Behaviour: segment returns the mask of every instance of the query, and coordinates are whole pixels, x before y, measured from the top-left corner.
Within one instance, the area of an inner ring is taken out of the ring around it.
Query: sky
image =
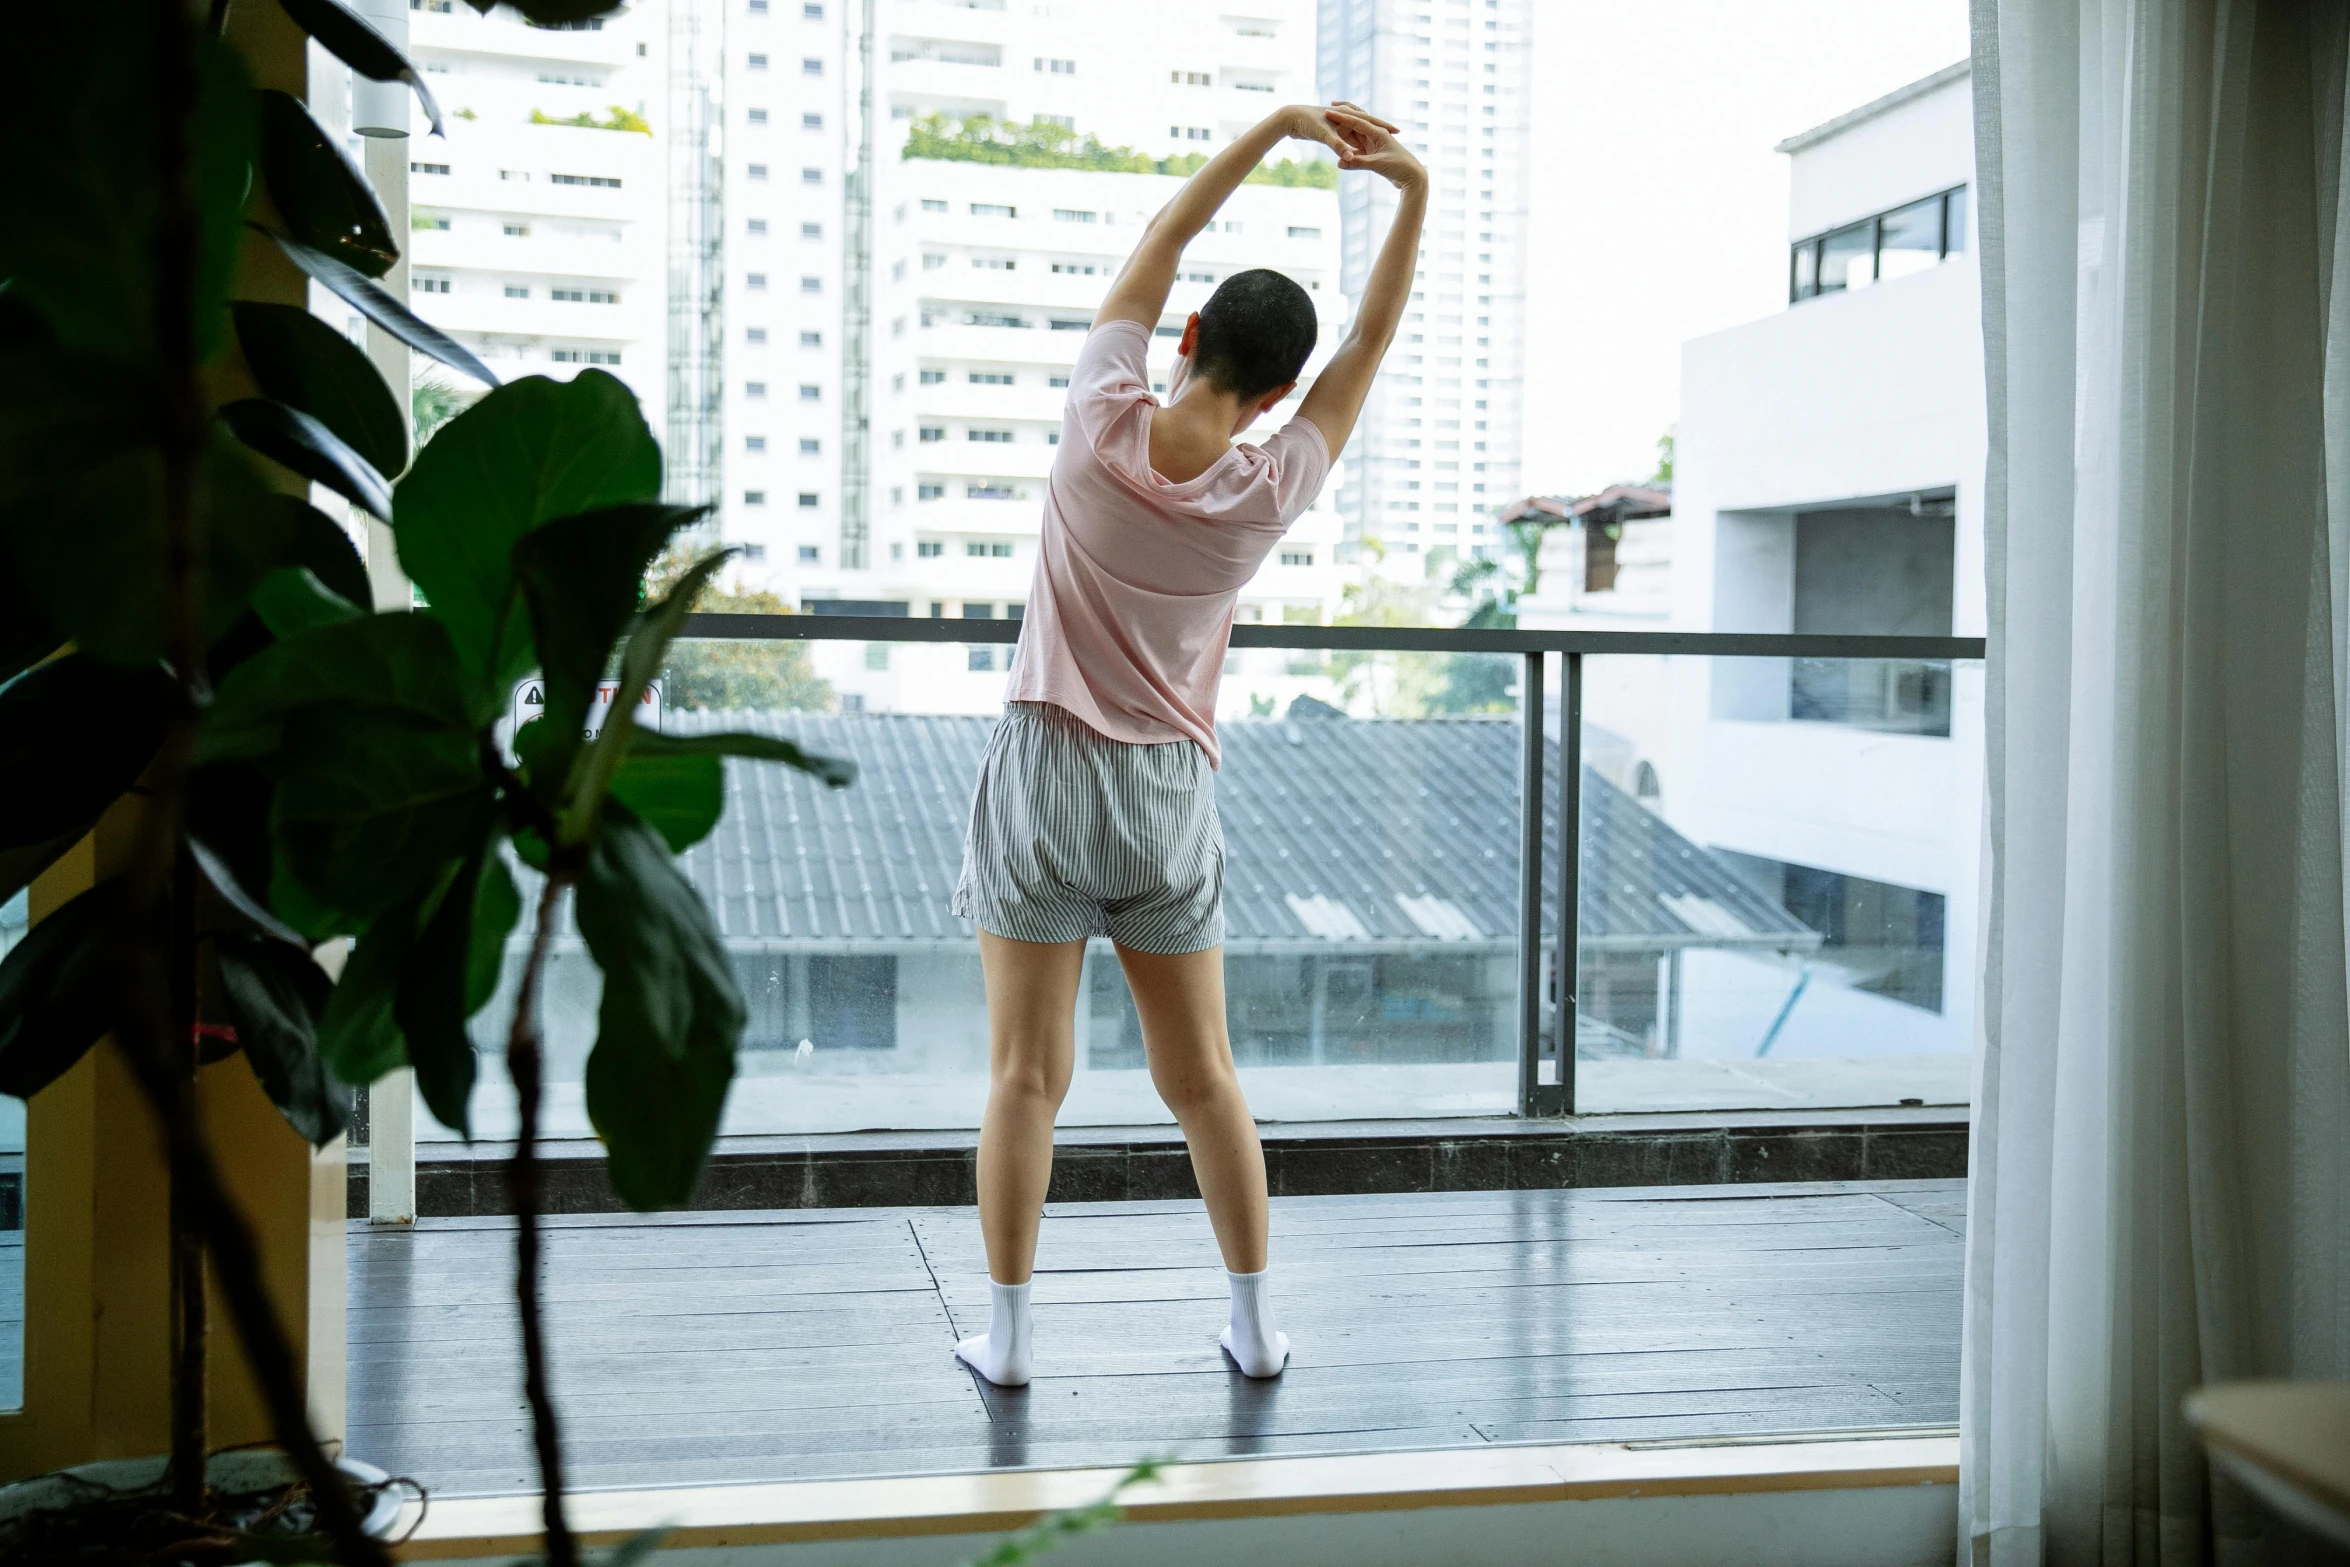
[[[1770,150],[1779,141],[1964,58],[1968,52],[1966,0],[1532,0],[1534,54],[1523,481],[1530,493],[1585,493],[1653,472],[1657,439],[1676,419],[1681,343],[1785,308],[1787,158]]]

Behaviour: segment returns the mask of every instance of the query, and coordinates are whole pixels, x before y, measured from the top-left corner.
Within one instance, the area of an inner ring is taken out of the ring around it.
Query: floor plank
[[[1039,1378],[1024,1391],[987,1388],[950,1359],[954,1337],[984,1327],[988,1293],[971,1209],[564,1217],[548,1221],[545,1300],[553,1368],[575,1483],[591,1486],[814,1477],[1197,1457],[1929,1425],[1955,1419],[1964,1184],[1907,1182],[1581,1191],[1407,1194],[1276,1199],[1271,1220],[1279,1309],[1297,1347],[1289,1372],[1270,1384],[1239,1378],[1214,1344],[1227,1289],[1199,1203],[1066,1204],[1046,1209],[1036,1283]],[[518,1490],[534,1483],[510,1297],[511,1221],[458,1218],[350,1236],[350,1451],[448,1495]]]

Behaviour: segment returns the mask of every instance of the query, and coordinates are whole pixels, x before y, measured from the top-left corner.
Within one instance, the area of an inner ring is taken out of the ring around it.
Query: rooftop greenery
[[[1025,124],[981,114],[962,118],[935,113],[912,120],[903,158],[971,162],[1007,166],[1189,176],[1209,161],[1205,153],[1184,153],[1160,160],[1130,147],[1105,146],[1091,133],[1081,136],[1069,127],[1041,117]],[[1246,182],[1300,188],[1336,189],[1336,170],[1332,164],[1316,159],[1262,163],[1246,177]]]

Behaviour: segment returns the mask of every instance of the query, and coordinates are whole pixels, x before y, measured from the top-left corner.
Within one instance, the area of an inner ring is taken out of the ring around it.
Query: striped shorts
[[[1105,738],[1062,709],[1045,704],[1011,703],[992,736],[978,779],[952,911],[994,934],[1023,942],[1062,943],[1105,934],[1122,947],[1149,953],[1180,954],[1218,946],[1223,940],[1224,839],[1214,797],[1214,773],[1201,749],[1188,741],[1136,745]]]

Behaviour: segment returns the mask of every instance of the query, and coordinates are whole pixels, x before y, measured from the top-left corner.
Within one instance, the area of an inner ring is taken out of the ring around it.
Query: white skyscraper
[[[1318,81],[1322,97],[1360,102],[1402,125],[1405,140],[1430,168],[1433,190],[1414,291],[1400,334],[1347,452],[1340,504],[1350,552],[1371,540],[1384,545],[1387,570],[1409,580],[1423,576],[1428,553],[1450,548],[1465,556],[1491,551],[1498,530],[1490,515],[1519,497],[1530,61],[1526,0],[1319,0]],[[1347,182],[1341,192],[1344,231],[1343,284],[1350,299],[1358,297],[1393,215],[1395,194],[1383,181]]]
[[[726,442],[723,532],[746,547],[746,569],[804,607],[986,619],[1018,614],[1027,588],[1067,375],[1100,296],[1146,220],[1178,187],[1171,176],[902,155],[914,134],[949,134],[914,150],[964,152],[975,117],[1024,126],[1042,118],[1153,160],[1211,151],[1279,104],[1311,95],[1311,12],[1304,0],[1250,0],[1250,16],[1188,0],[1157,10],[1023,0],[876,0],[869,121],[860,70],[861,8],[851,0],[732,0],[726,48]],[[1278,267],[1325,301],[1325,343],[1342,329],[1336,194],[1325,186],[1251,183],[1193,248],[1161,332],[1172,335],[1224,275],[1254,265]],[[1336,513],[1327,506],[1302,522],[1243,595],[1243,620],[1322,612],[1337,600]],[[916,670],[826,669],[842,691],[885,705],[910,675],[925,705],[986,708],[1001,699],[1001,653],[942,647]],[[855,180],[863,125],[873,133],[872,183],[861,204]]]
[[[445,110],[447,140],[415,135],[409,139],[412,240],[410,280],[414,309],[470,348],[503,378],[536,373],[566,379],[590,365],[607,369],[635,389],[656,432],[662,429],[666,386],[666,302],[664,124],[664,7],[632,7],[593,22],[538,28],[503,8],[484,17],[458,0],[411,0],[411,52]]]

